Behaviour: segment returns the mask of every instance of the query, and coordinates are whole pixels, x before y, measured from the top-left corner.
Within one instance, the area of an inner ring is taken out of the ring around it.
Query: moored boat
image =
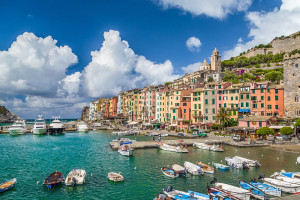
[[[253,181],[252,180],[249,184],[252,186],[253,186],[259,189],[265,193],[265,194],[278,197],[281,197],[281,190],[271,185],[264,183]]]
[[[121,155],[125,156],[129,156],[133,155],[133,150],[130,146],[126,145],[131,143],[132,142],[128,142],[126,143],[121,143],[121,145],[118,151]]]
[[[178,173],[174,170],[171,168],[166,167],[162,167],[161,169],[164,175],[165,175],[172,178],[177,178],[179,175],[179,173]]]
[[[81,185],[85,182],[86,172],[85,170],[79,169],[75,169],[71,171],[67,176],[65,182],[66,185],[70,186],[77,185]]]
[[[202,169],[198,166],[190,162],[186,161],[184,162],[184,166],[188,172],[194,175],[202,175],[204,173]]]
[[[182,166],[177,164],[173,164],[172,167],[172,169],[176,171],[179,175],[183,176],[187,176],[187,170]]]
[[[114,142],[124,143],[136,141],[137,140],[132,140],[128,138],[118,138],[111,141]]]
[[[240,187],[251,192],[251,196],[256,199],[264,200],[267,199],[267,195],[260,189],[250,184],[240,180],[239,183]]]
[[[225,151],[223,147],[223,146],[216,145],[212,145],[211,147],[210,145],[209,151],[222,152],[224,152]]]
[[[233,157],[239,160],[241,160],[241,162],[246,162],[249,166],[250,167],[254,167],[261,166],[259,162],[260,161],[254,160],[252,160],[238,156],[235,156]]]
[[[300,186],[298,184],[290,183],[284,181],[271,178],[263,178],[263,180],[264,182],[273,186],[279,189],[284,192],[289,193],[295,193],[300,192]]]
[[[89,129],[87,125],[84,121],[81,121],[77,123],[77,131],[80,132],[88,132]]]
[[[220,188],[215,187],[211,187],[207,185],[207,191],[210,196],[215,197],[219,199],[223,199],[238,200],[242,200],[232,194]]]
[[[108,179],[111,181],[115,182],[119,182],[124,181],[124,177],[120,174],[122,173],[117,173],[111,172],[109,173],[108,174]]]
[[[169,187],[163,190],[164,194],[168,196],[169,198],[179,200],[209,200],[209,198],[204,198],[206,197],[199,198],[194,196],[194,193],[190,192],[192,193],[183,192],[185,191],[175,190],[171,187],[173,186],[169,186]]]
[[[218,169],[225,170],[230,169],[230,166],[229,166],[222,164],[218,163],[214,163],[214,166]]]
[[[55,172],[54,172],[47,177],[44,181],[43,185],[44,185],[51,189],[58,185],[64,181],[64,177],[62,173],[57,171]]]
[[[64,132],[64,127],[63,123],[58,119],[61,118],[56,116],[52,118],[54,118],[54,119],[50,125],[49,130],[50,134],[63,134]]]
[[[234,157],[233,158],[227,157],[225,157],[226,163],[231,166],[238,169],[249,169],[249,165],[247,163],[240,160]]]
[[[0,184],[0,193],[4,192],[10,189],[17,183],[17,179],[15,178],[12,179],[7,181]]]
[[[231,185],[223,183],[214,183],[215,187],[223,190],[232,195],[233,195],[239,199],[244,200],[250,200],[251,194],[248,190]]]
[[[209,150],[210,146],[210,145],[203,143],[194,142],[193,145],[200,149],[207,150]]]
[[[9,129],[8,127],[8,131],[10,135],[22,135],[26,133],[27,131],[26,127],[25,122],[24,120],[17,120]]]
[[[291,178],[283,175],[277,172],[276,172],[272,175],[271,176],[271,177],[276,179],[279,180],[290,183],[296,184],[300,186],[300,179],[295,178]]]
[[[285,170],[281,170],[281,173],[280,171],[279,174],[280,174],[287,177],[295,179],[299,179],[300,181],[300,172],[286,172]],[[275,172],[277,173],[279,173],[277,172]]]
[[[44,119],[42,119],[42,115],[38,115],[38,119],[36,120],[35,121],[34,128],[32,130],[33,134],[36,135],[41,135],[46,134],[47,129],[46,128],[46,124]]]
[[[201,162],[197,162],[196,165],[200,167],[202,168],[200,169],[202,169],[204,173],[214,174],[214,168],[207,164],[205,164]]]
[[[188,153],[189,151],[181,145],[182,146],[175,146],[161,143],[159,147],[160,147],[160,149],[167,151],[175,152],[180,153]]]

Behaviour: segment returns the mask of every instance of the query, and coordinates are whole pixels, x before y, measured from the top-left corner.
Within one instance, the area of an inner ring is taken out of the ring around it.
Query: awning
[[[199,129],[192,129],[192,131],[199,131]]]
[[[284,127],[286,127],[286,126],[281,126],[279,125],[275,126],[277,125],[273,125],[268,128],[275,129],[280,129]],[[291,127],[293,129],[295,128],[292,126],[288,126],[287,127]]]
[[[250,112],[250,109],[241,109],[237,112]]]
[[[172,124],[169,126],[177,126],[177,124]]]
[[[135,121],[131,121],[131,123],[130,121],[128,125],[135,125],[139,123]]]
[[[153,126],[160,126],[162,124],[160,123],[156,123],[158,124],[154,124]]]
[[[150,123],[142,123],[143,126],[152,126],[152,124]]]

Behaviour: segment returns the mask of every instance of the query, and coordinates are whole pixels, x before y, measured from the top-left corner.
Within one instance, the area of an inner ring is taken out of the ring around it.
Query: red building
[[[191,90],[189,89],[185,90],[182,90],[181,93],[180,100],[180,104],[178,116],[178,128],[181,129],[188,129],[191,122]]]
[[[114,118],[117,114],[117,109],[118,97],[113,97],[112,100],[112,115]]]

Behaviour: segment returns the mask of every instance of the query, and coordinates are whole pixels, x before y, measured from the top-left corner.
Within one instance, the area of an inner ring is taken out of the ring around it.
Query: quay
[[[300,194],[293,194],[295,195],[291,195],[284,197],[275,198],[272,200],[299,200],[300,198]]]

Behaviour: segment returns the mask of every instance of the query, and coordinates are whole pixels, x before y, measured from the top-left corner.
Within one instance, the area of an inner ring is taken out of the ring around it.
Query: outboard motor
[[[75,177],[72,177],[72,185],[74,185],[78,182],[77,181]]]
[[[194,192],[191,192],[190,194],[190,198],[193,199],[194,197]]]
[[[243,169],[248,169],[249,168],[247,163],[245,162],[242,163]]]
[[[166,192],[169,192],[173,190],[173,187],[172,186],[168,186],[166,190]]]
[[[265,178],[265,176],[266,175],[262,174],[257,178],[260,179]]]
[[[211,180],[210,184],[215,184],[217,181],[218,180],[214,177],[212,181]]]
[[[185,176],[188,176],[188,173],[186,169],[184,169]]]

